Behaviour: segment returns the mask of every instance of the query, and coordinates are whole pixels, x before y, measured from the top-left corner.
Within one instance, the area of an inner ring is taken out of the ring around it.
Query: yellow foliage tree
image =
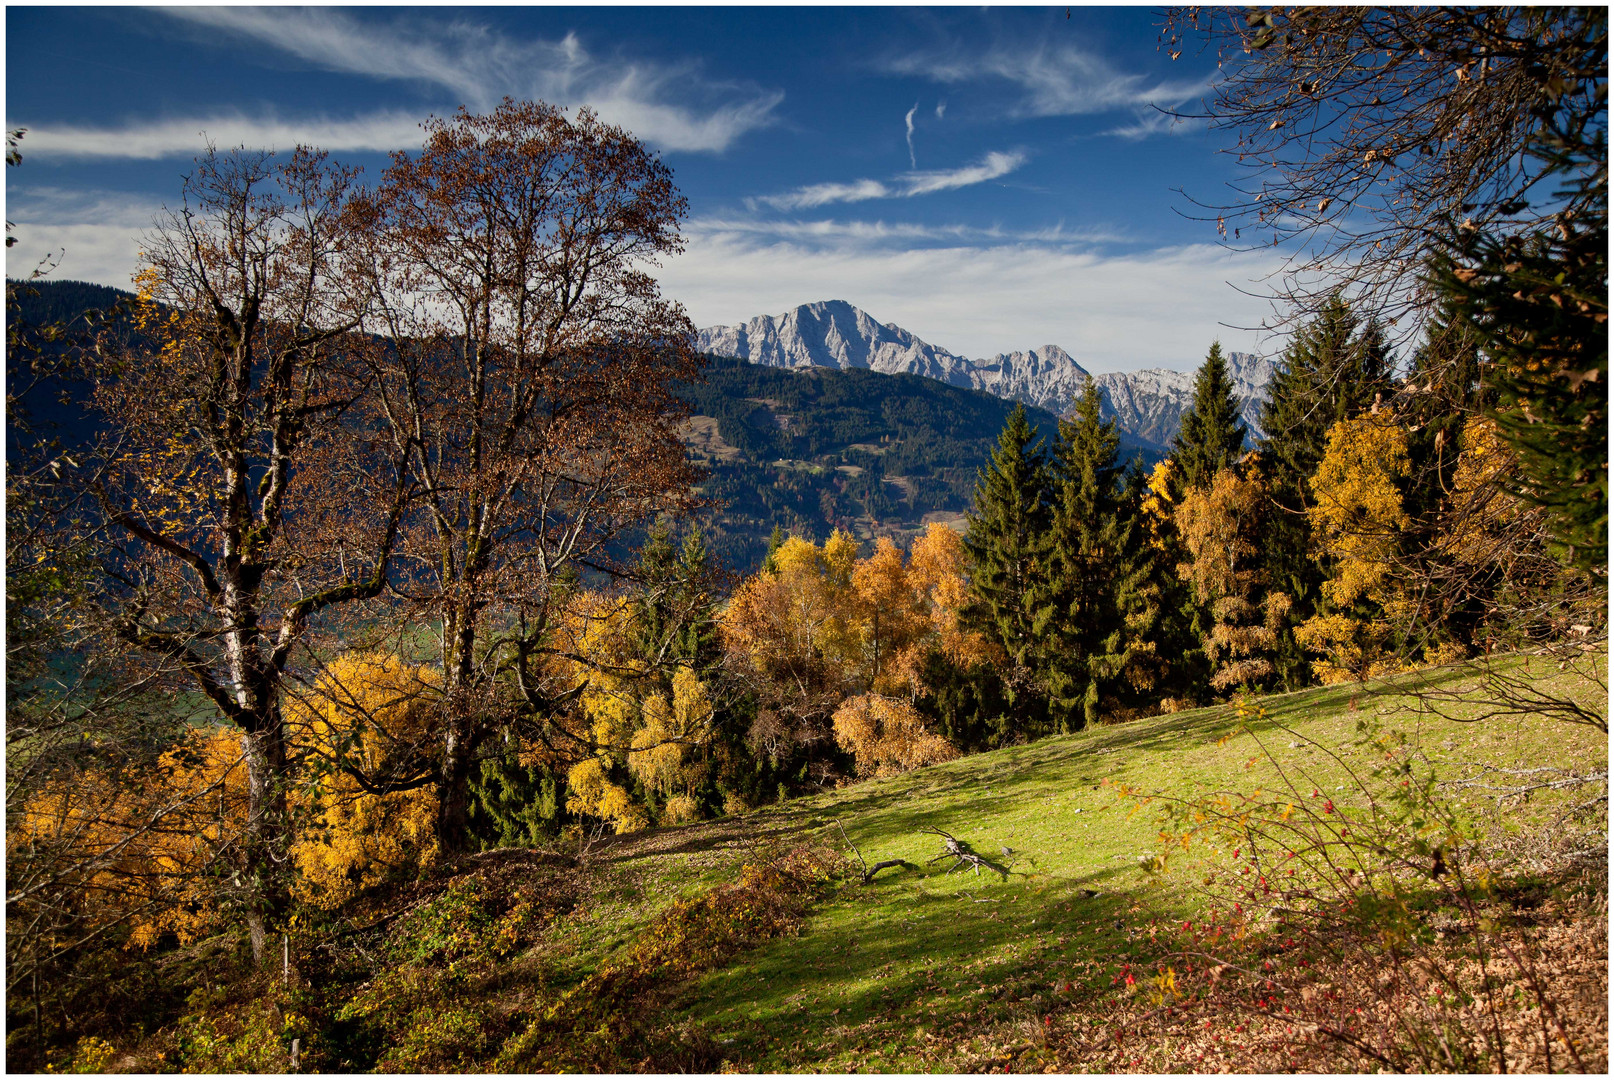
[[[244,832],[248,797],[245,753],[239,732],[210,728],[197,730],[162,755],[151,769],[110,774],[97,770],[62,774],[26,802],[10,829],[9,844],[50,853],[49,863],[59,868],[58,886],[43,895],[75,909],[90,930],[127,923],[129,947],[147,948],[170,931],[184,944],[212,931],[218,923],[221,897],[218,882]],[[8,918],[26,917],[28,901],[8,906]]]
[[[608,761],[598,756],[591,756],[575,764],[568,772],[568,791],[567,808],[570,812],[600,818],[613,824],[618,834],[633,832],[647,827],[649,820],[644,808],[637,804],[625,789],[610,780],[607,773]]]
[[[1169,457],[1157,463],[1151,473],[1146,492],[1140,503],[1141,517],[1150,545],[1162,551],[1167,549],[1169,532],[1173,519],[1174,512],[1171,490],[1173,462]]]
[[[947,739],[926,730],[923,718],[911,704],[899,699],[871,693],[848,699],[833,715],[833,728],[837,744],[854,755],[859,775],[894,776],[915,768],[956,758],[959,752]]]
[[[1192,585],[1199,603],[1209,609],[1212,624],[1201,640],[1214,669],[1210,684],[1222,691],[1268,676],[1273,669],[1269,655],[1276,645],[1276,631],[1289,607],[1287,595],[1273,592],[1258,603],[1253,598],[1264,577],[1252,564],[1257,551],[1255,539],[1264,493],[1259,478],[1241,476],[1236,469],[1218,469],[1209,487],[1188,489],[1174,511],[1174,521],[1191,560],[1178,565],[1178,574]]]
[[[396,872],[431,866],[438,853],[435,831],[438,800],[430,764],[441,721],[442,679],[436,669],[406,664],[394,656],[358,654],[339,657],[320,674],[311,693],[293,701],[288,713],[296,742],[327,766],[325,780],[302,798],[308,819],[291,851],[301,875],[297,890],[301,898],[331,909]]]
[[[696,819],[699,807],[692,794],[707,773],[706,765],[692,756],[695,751],[711,742],[713,709],[704,684],[692,670],[680,667],[673,675],[671,705],[659,693],[646,699],[643,706],[643,726],[634,734],[627,764],[631,773],[653,792],[666,800],[662,816],[668,825]]]
[[[705,777],[708,766],[700,752],[711,743],[713,710],[706,688],[694,671],[681,666],[665,681],[633,647],[633,607],[619,597],[594,593],[581,595],[570,607],[561,647],[572,678],[584,688],[578,698],[586,728],[574,741],[586,755],[572,761],[568,773],[568,811],[607,820],[621,834],[650,825],[650,816],[626,788],[611,779],[612,770],[622,765],[651,792],[664,800],[660,820],[669,824],[696,819],[700,810],[693,793]]]
[[[1402,536],[1410,524],[1397,481],[1407,476],[1410,468],[1406,434],[1392,410],[1381,408],[1335,424],[1329,431],[1324,457],[1310,483],[1316,501],[1308,510],[1318,557],[1329,558],[1333,575],[1321,585],[1323,594],[1335,610],[1312,617],[1296,629],[1296,641],[1327,658],[1314,665],[1318,676],[1325,684],[1364,679],[1400,671],[1404,665],[1386,649],[1398,625],[1404,630],[1413,610],[1405,594],[1398,562]],[[1371,614],[1352,616],[1344,611],[1365,598],[1379,609]]]

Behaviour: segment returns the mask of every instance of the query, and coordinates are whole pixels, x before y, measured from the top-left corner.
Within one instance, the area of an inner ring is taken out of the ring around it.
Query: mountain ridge
[[[829,367],[842,369],[865,368],[883,373],[919,375],[1063,414],[1091,379],[1099,386],[1106,418],[1115,418],[1120,428],[1140,441],[1165,449],[1177,432],[1182,414],[1191,403],[1194,373],[1163,368],[1092,374],[1061,347],[1052,344],[975,361],[930,343],[894,323],[883,323],[845,300],[830,300],[800,305],[778,316],[761,315],[739,325],[708,327],[697,331],[697,347],[703,352],[779,368]],[[1262,434],[1258,419],[1275,369],[1270,360],[1247,353],[1225,353],[1236,397],[1251,440]]]

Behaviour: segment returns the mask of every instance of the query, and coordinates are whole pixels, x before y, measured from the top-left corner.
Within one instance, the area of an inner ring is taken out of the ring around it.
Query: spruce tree
[[[1124,618],[1117,602],[1117,577],[1127,538],[1117,489],[1119,436],[1114,422],[1101,420],[1098,386],[1090,380],[1076,403],[1073,420],[1061,420],[1051,473],[1054,497],[1046,545],[1045,571],[1036,584],[1036,632],[1051,712],[1061,731],[1076,730],[1097,719],[1100,698],[1107,684],[1119,674],[1124,652]]]
[[[1363,323],[1337,293],[1313,321],[1298,330],[1285,352],[1262,413],[1262,425],[1267,433],[1259,445],[1266,472],[1281,502],[1290,510],[1303,510],[1310,498],[1305,484],[1323,458],[1328,430],[1339,421],[1359,414],[1380,397],[1387,401],[1391,390],[1391,362],[1381,326],[1374,320]]]
[[[1206,359],[1196,374],[1193,403],[1183,415],[1180,428],[1172,446],[1173,476],[1178,496],[1187,489],[1208,487],[1217,470],[1235,465],[1242,456],[1247,430],[1242,422],[1225,361],[1218,341],[1212,344]]]
[[[1405,510],[1416,519],[1437,509],[1444,495],[1451,490],[1462,432],[1467,421],[1485,407],[1488,396],[1480,382],[1480,357],[1477,336],[1444,305],[1430,316],[1423,342],[1417,349],[1397,395],[1398,414],[1409,432],[1407,449],[1412,467]]]
[[[1577,135],[1555,130],[1531,149],[1574,180],[1557,198],[1573,196],[1580,210],[1560,214],[1555,228],[1519,236],[1457,230],[1435,262],[1433,281],[1457,319],[1478,338],[1492,363],[1486,379],[1497,400],[1488,413],[1519,460],[1519,474],[1504,485],[1510,493],[1546,510],[1564,560],[1601,579],[1608,571],[1607,377],[1608,373],[1608,227],[1606,131],[1589,127]]]
[[[1006,675],[1008,698],[1027,727],[1037,727],[1042,709],[1035,692],[1039,642],[1035,623],[1036,583],[1046,571],[1044,550],[1050,515],[1047,464],[1041,439],[1036,436],[1022,406],[1017,406],[1009,416],[988,464],[979,472],[964,542],[971,563],[970,576],[972,601],[964,612],[967,622],[1005,650],[1012,665]]]

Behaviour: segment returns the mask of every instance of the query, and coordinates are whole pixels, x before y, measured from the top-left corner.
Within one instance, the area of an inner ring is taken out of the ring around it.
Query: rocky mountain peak
[[[1181,415],[1192,399],[1193,373],[1165,369],[1092,375],[1055,343],[975,361],[931,344],[895,324],[881,322],[845,300],[826,300],[799,306],[777,316],[759,316],[739,325],[710,327],[697,332],[697,346],[701,351],[781,368],[865,368],[881,372],[917,374],[1064,414],[1091,378],[1100,386],[1107,416],[1113,416],[1125,432],[1163,448],[1177,432]],[[1245,421],[1255,438],[1260,408],[1274,371],[1271,362],[1248,353],[1225,353]]]

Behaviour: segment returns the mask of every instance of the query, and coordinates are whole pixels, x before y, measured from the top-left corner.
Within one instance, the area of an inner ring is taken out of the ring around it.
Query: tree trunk
[[[286,910],[289,897],[281,865],[286,857],[288,820],[285,784],[286,750],[284,729],[276,708],[272,707],[270,719],[258,731],[243,733],[242,742],[247,767],[248,789],[247,817],[238,882],[245,911],[255,966],[266,963],[265,944],[270,930]]]
[[[466,851],[469,845],[469,825],[471,750],[469,735],[457,720],[451,720],[445,739],[445,750],[438,783],[439,803],[436,832],[440,851],[445,855]]]

